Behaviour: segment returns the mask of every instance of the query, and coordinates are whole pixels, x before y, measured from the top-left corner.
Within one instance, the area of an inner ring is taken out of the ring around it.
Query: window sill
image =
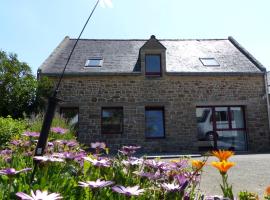
[[[145,137],[146,140],[153,139],[166,139],[166,137],[164,136],[162,137]]]
[[[102,135],[114,135],[112,134],[117,135],[121,135],[124,133],[122,132],[101,132]]]
[[[162,77],[162,74],[145,74],[145,77]]]

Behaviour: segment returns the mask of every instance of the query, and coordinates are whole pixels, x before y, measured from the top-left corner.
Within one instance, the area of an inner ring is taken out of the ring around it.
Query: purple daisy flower
[[[67,142],[66,145],[66,146],[71,147],[78,146],[79,145],[77,141],[73,140],[71,140]]]
[[[166,163],[161,161],[151,160],[145,160],[144,163],[146,166],[156,169],[161,169],[165,164],[166,166]]]
[[[77,141],[73,140],[57,140],[53,143],[55,143],[55,145],[60,145],[58,144],[70,147],[78,146],[79,145]]]
[[[40,161],[43,162],[64,162],[64,160],[60,158],[56,158],[51,156],[34,156],[34,160]]]
[[[180,186],[180,191],[184,191],[186,187],[187,187],[189,183],[189,179],[183,174],[179,174],[175,176],[175,177],[178,182]]]
[[[187,167],[188,165],[188,160],[180,160],[178,161],[172,161],[169,163],[173,166],[174,166],[179,169],[179,168],[182,169]]]
[[[52,127],[51,130],[52,132],[60,134],[65,134],[68,130],[69,129],[65,129],[60,127]]]
[[[11,163],[12,159],[11,157],[4,157],[4,161],[8,163]]]
[[[20,145],[22,141],[20,140],[12,140],[10,143],[15,146],[19,146]]]
[[[14,176],[14,175],[24,172],[32,170],[32,168],[27,168],[20,170],[17,171],[13,168],[5,168],[7,169],[0,170],[0,175]]]
[[[98,179],[95,181],[89,181],[83,182],[79,182],[79,186],[84,187],[97,188],[101,188],[109,186],[115,183],[112,181],[105,181]]]
[[[31,196],[22,192],[15,193],[17,194],[15,195],[19,197],[23,200],[54,200],[61,199],[63,198],[59,195],[61,194],[54,193],[48,194],[48,192],[46,191],[42,191],[38,190],[34,193],[31,189]]]
[[[160,170],[158,170],[154,173],[148,172],[133,172],[139,176],[144,177],[145,177],[151,180],[157,180],[162,178],[162,173],[161,175]]]
[[[77,156],[77,154],[72,152],[65,152],[61,153],[56,153],[51,156],[55,157],[60,158],[68,160],[74,160]]]
[[[0,155],[5,156],[11,155],[13,151],[8,149],[3,149],[5,150],[0,151]]]
[[[27,152],[26,153],[25,151],[24,156],[29,157],[33,155],[34,155],[34,153],[30,151]]]
[[[218,195],[213,195],[215,196],[205,196],[205,198],[203,199],[208,200],[226,200],[224,199],[228,200],[228,199]]]
[[[38,132],[33,132],[27,131],[22,134],[23,135],[29,137],[39,137],[40,135],[40,133]]]
[[[128,166],[133,165],[131,166],[137,165],[141,165],[143,163],[143,159],[140,159],[135,157],[131,157],[127,160],[123,160],[122,163],[126,166]]]
[[[23,147],[27,147],[31,146],[31,142],[29,141],[22,141],[21,146]]]
[[[124,146],[118,151],[124,155],[128,156],[132,156],[130,155],[135,154],[137,150],[141,148],[140,146]]]
[[[110,167],[111,165],[111,163],[109,159],[105,158],[93,159],[89,157],[84,157],[84,160],[91,162],[94,166],[103,167]]]
[[[83,151],[79,152],[78,152],[75,157],[74,160],[75,161],[79,163],[81,167],[82,165],[83,167],[84,161],[84,157],[85,157],[88,155]]]
[[[48,147],[53,147],[54,146],[53,142],[49,142],[47,143]]]
[[[180,185],[172,183],[162,183],[160,186],[165,190],[169,192],[175,192],[180,190],[181,189]]]
[[[96,143],[91,143],[91,148],[96,149],[101,149],[105,150],[106,148],[106,144],[103,142],[94,142]]]
[[[144,189],[139,189],[139,186],[129,187],[119,186],[116,186],[112,187],[112,190],[118,193],[123,194],[127,196],[138,196],[143,193],[144,193]]]

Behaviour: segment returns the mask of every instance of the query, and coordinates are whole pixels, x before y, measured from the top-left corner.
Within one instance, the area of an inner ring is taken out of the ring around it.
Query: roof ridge
[[[158,39],[158,41],[215,41],[224,40],[228,40],[228,38],[221,38],[219,39]],[[82,38],[80,40],[98,41],[147,41],[150,39],[92,39]],[[70,40],[78,40],[75,38],[70,38]]]

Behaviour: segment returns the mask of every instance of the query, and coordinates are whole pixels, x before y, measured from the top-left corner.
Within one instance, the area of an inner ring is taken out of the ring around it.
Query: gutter
[[[143,74],[140,72],[122,72],[124,73],[118,72],[85,72],[81,73],[75,72],[65,72],[64,78],[65,77],[80,77],[89,76],[93,77],[98,76],[96,77],[103,76],[138,76]],[[44,73],[40,72],[41,77],[42,76],[54,77],[58,77],[62,74],[58,73]]]
[[[257,72],[165,72],[166,75],[171,76],[248,76],[246,75],[251,76],[264,75],[264,72],[259,71]],[[142,74],[142,72],[95,72],[66,72],[64,77],[86,77],[86,76],[90,77],[111,76],[141,76]],[[39,76],[57,77],[61,75],[58,73],[43,73],[40,71],[38,72]]]
[[[166,75],[175,76],[229,76],[245,76],[249,75],[250,76],[262,75],[265,73],[260,71],[258,72],[165,72]]]

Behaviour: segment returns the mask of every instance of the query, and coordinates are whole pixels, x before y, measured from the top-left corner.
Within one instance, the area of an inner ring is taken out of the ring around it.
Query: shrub
[[[255,200],[259,199],[258,196],[258,194],[246,191],[241,191],[238,196],[239,196],[239,200]]]
[[[0,147],[2,147],[6,146],[9,141],[14,137],[19,136],[26,128],[26,122],[23,120],[12,119],[12,117],[10,116],[5,117],[7,118],[1,117],[0,118]]]
[[[68,131],[67,133],[62,135],[61,138],[60,138],[58,134],[56,134],[50,133],[51,136],[49,136],[54,138],[52,139],[74,139],[75,133],[72,126],[70,126],[67,120],[60,116],[57,113],[53,119],[51,127],[62,127],[63,129],[67,129]],[[26,120],[28,125],[28,129],[27,130],[36,132],[40,132],[42,127],[44,116],[43,114],[37,114],[39,115],[34,115]]]

